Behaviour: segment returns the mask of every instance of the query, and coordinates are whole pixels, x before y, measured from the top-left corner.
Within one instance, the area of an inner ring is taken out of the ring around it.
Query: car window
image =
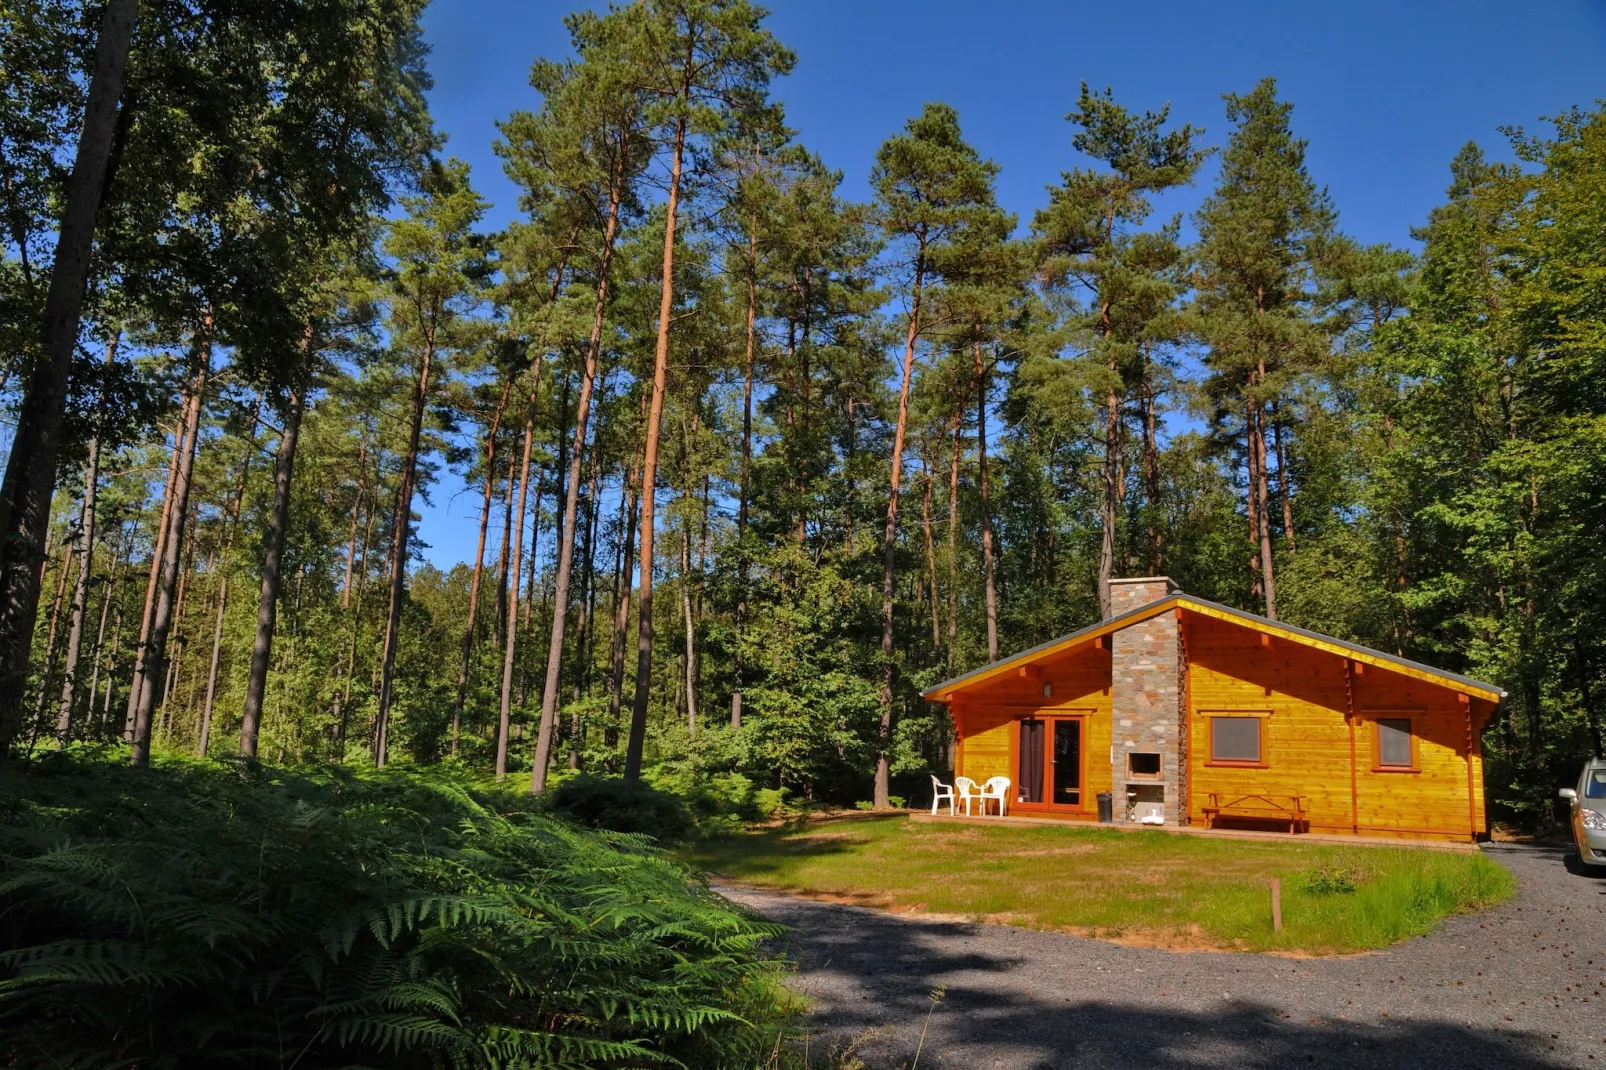
[[[1589,772],[1586,777],[1584,797],[1591,799],[1606,799],[1606,769],[1597,769]]]

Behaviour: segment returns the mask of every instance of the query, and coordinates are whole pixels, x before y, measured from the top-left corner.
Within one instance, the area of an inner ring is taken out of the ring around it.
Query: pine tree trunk
[[[29,720],[28,740],[30,748],[45,729],[44,718],[49,688],[54,675],[56,659],[56,642],[62,610],[66,597],[67,586],[74,562],[77,540],[71,540],[66,543],[63,559],[59,568],[57,587],[50,607],[45,645],[45,660],[41,670],[39,683]]]
[[[384,768],[388,758],[388,733],[393,694],[394,675],[409,554],[411,508],[415,487],[423,421],[428,400],[434,355],[434,330],[427,328],[416,380],[409,427],[408,443],[396,497],[386,626],[381,658],[374,745],[374,760],[377,768]]]
[[[922,466],[924,474],[922,501],[922,521],[925,567],[930,589],[929,603],[933,651],[940,652],[942,648],[941,619],[933,537],[931,533],[932,513],[933,479],[928,456],[929,444],[922,451]]]
[[[304,382],[294,387],[289,395],[280,446],[275,466],[274,495],[263,549],[264,553],[258,609],[240,732],[239,752],[242,757],[255,758],[258,753],[258,740],[275,633],[284,544],[289,522],[293,470],[309,384]],[[303,352],[309,366],[314,334],[309,323],[303,341]]]
[[[627,145],[621,141],[610,183],[608,208],[598,266],[591,330],[588,341],[564,483],[564,504],[558,524],[559,549],[554,580],[553,606],[537,741],[532,761],[531,792],[544,792],[547,769],[550,762],[574,552],[576,515],[588,424],[609,294],[609,279],[622,197]]]
[[[657,326],[653,383],[647,423],[640,495],[638,631],[636,680],[624,773],[625,785],[635,787],[640,777],[651,688],[653,627],[652,604],[654,549],[655,490],[660,432],[667,382],[667,372],[674,293],[674,268],[677,216],[680,202],[683,157],[687,132],[687,120],[683,115],[677,120],[671,158],[671,173],[666,205],[659,314]]]
[[[1110,586],[1115,567],[1117,528],[1123,479],[1122,475],[1120,395],[1113,383],[1119,372],[1112,354],[1107,369],[1113,381],[1106,398],[1103,469],[1102,474],[1101,533],[1098,585],[1101,615],[1107,619],[1112,613]],[[1112,333],[1109,323],[1109,304],[1103,305],[1104,333],[1107,344]]]
[[[39,572],[54,491],[70,369],[78,341],[96,227],[108,179],[124,76],[138,12],[137,0],[107,0],[98,35],[75,159],[63,193],[63,210],[44,308],[39,359],[34,363],[20,405],[0,493],[0,757],[6,755],[20,725],[40,590]]]
[[[1271,407],[1271,420],[1275,453],[1278,464],[1278,490],[1284,527],[1284,539],[1291,554],[1297,550],[1297,546],[1291,507],[1291,495],[1288,470],[1283,441],[1282,425],[1278,405],[1274,402]]]
[[[947,537],[948,563],[947,620],[948,639],[946,651],[946,665],[950,676],[954,672],[958,638],[959,542],[960,509],[958,492],[961,457],[961,435],[963,402],[956,407],[951,423],[951,441],[948,498],[949,511]]]
[[[70,735],[82,641],[88,614],[88,590],[91,578],[96,521],[96,500],[98,487],[101,441],[98,426],[90,441],[86,466],[84,494],[79,526],[79,569],[72,600],[69,631],[63,670],[63,681],[56,728],[58,742],[65,745]],[[104,362],[108,368],[114,364],[121,333],[113,336],[107,343]],[[97,407],[97,416],[104,416],[105,398],[103,389]]]
[[[1260,561],[1267,619],[1276,620],[1275,580],[1269,519],[1269,500],[1267,474],[1267,455],[1263,419],[1263,410],[1257,401],[1254,407],[1255,435],[1255,445],[1257,452],[1257,485],[1259,525],[1258,537],[1260,553]],[[1264,381],[1265,372],[1263,363],[1259,371],[1259,381]]]
[[[363,507],[366,497],[366,478],[367,430],[365,426],[360,433],[357,460],[357,478],[348,534],[348,551],[341,590],[340,605],[342,615],[349,618],[356,575],[359,531],[363,517]],[[334,737],[335,760],[343,760],[351,668],[349,659],[343,677],[342,686],[335,698],[332,714]],[[363,530],[365,555],[367,529]]]
[[[487,431],[484,452],[485,480],[475,559],[472,572],[467,616],[461,645],[459,670],[454,699],[449,753],[454,757],[458,755],[461,719],[469,677],[483,568],[483,561],[495,484],[496,439],[513,384],[513,376],[508,376]],[[355,537],[355,513],[352,532]]]
[[[1251,600],[1258,600],[1264,595],[1263,571],[1258,551],[1259,533],[1260,528],[1258,496],[1258,452],[1256,440],[1255,404],[1252,398],[1254,379],[1251,371],[1249,392],[1246,392],[1245,411],[1245,431],[1247,474],[1246,495],[1247,499],[1248,538],[1250,550],[1249,564],[1251,576]]]
[[[146,651],[155,604],[172,511],[180,458],[186,449],[185,422],[181,418],[173,430],[174,445],[170,455],[167,476],[148,569],[147,586],[142,604],[141,621],[135,652],[135,657],[125,711],[123,735],[125,742],[132,743],[135,713],[139,700],[139,684],[144,675]]]
[[[1156,398],[1152,384],[1145,375],[1143,448],[1147,520],[1146,531],[1148,555],[1147,568],[1149,575],[1161,575],[1164,569],[1164,536],[1158,521],[1159,514],[1160,482],[1157,430]]]
[[[743,374],[743,408],[737,527],[737,541],[739,549],[737,604],[734,613],[733,660],[733,687],[731,699],[730,724],[733,729],[741,728],[745,665],[744,634],[747,606],[747,591],[750,571],[745,542],[748,523],[752,453],[752,422],[756,328],[757,219],[750,223],[748,234],[748,267]]]
[[[640,463],[636,459],[625,477],[621,489],[622,542],[621,563],[615,585],[614,620],[610,643],[609,710],[608,726],[605,732],[605,743],[611,749],[617,745],[617,734],[622,712],[622,692],[625,667],[633,573],[635,566],[634,554]]]
[[[688,736],[695,736],[698,722],[698,707],[696,687],[697,675],[697,651],[695,639],[695,623],[693,607],[690,545],[691,537],[688,518],[682,532],[681,547],[681,597],[684,632],[684,664]]]
[[[924,263],[924,243],[923,238],[916,260],[911,307],[902,364],[898,406],[889,471],[889,496],[883,538],[881,609],[881,636],[882,680],[880,695],[881,714],[878,726],[873,805],[877,809],[889,808],[890,751],[893,721],[894,683],[894,605],[897,516],[912,374],[916,343],[919,334]]]
[[[259,395],[230,510],[220,560],[213,638],[209,662],[207,683],[197,746],[198,756],[205,757],[208,753],[220,662],[224,620],[227,608],[234,536],[237,532],[252,461],[257,447],[257,430],[260,422],[263,397]]]
[[[998,626],[998,607],[991,522],[987,459],[986,429],[987,373],[982,361],[979,339],[973,346],[975,376],[978,393],[977,401],[978,413],[978,483],[986,608],[988,652],[989,662],[996,662],[999,657]]]
[[[503,526],[499,549],[496,614],[493,626],[493,636],[496,648],[501,649],[505,642],[504,628],[507,620],[508,582],[512,566],[509,560],[513,526],[513,508],[517,478],[518,452],[514,450],[509,452],[503,507]]]
[[[142,660],[144,672],[136,679],[137,703],[135,707],[131,761],[136,767],[149,764],[152,717],[163,696],[158,693],[158,682],[165,678],[167,639],[172,622],[180,570],[183,534],[187,525],[189,500],[194,462],[198,445],[199,423],[210,365],[211,347],[211,317],[208,313],[196,343],[191,382],[187,399],[184,436],[186,445],[175,476],[172,512],[168,524],[168,534],[162,557],[162,577],[151,619],[150,634]]]
[[[512,692],[518,630],[519,598],[519,573],[534,433],[534,421],[539,380],[539,364],[537,364],[526,411],[522,440],[522,454],[516,520],[512,534],[510,576],[511,584],[507,606],[503,664],[500,692],[500,709],[495,770],[498,781],[506,777],[511,721]],[[534,599],[533,587],[526,594],[526,600]]]
[[[119,545],[115,551],[112,567],[103,598],[93,650],[91,677],[86,693],[86,723],[90,732],[94,731],[94,708],[105,650],[104,643],[111,607],[116,603],[120,592],[124,562],[123,557],[124,546]]]

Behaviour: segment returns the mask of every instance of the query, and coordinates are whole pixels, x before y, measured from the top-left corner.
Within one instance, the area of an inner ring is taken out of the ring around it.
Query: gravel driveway
[[[909,1066],[934,985],[946,986],[946,996],[932,1015],[919,1067],[972,1069],[1270,1067],[1505,1068],[1606,1067],[1606,880],[1572,872],[1561,847],[1490,845],[1487,852],[1517,874],[1520,892],[1496,912],[1450,919],[1434,934],[1377,954],[1333,959],[1296,959],[1255,954],[1176,953],[1001,926],[930,921],[741,888],[723,888],[725,894],[792,928],[790,950],[799,964],[795,987],[811,999],[815,1051],[834,1039],[858,1037],[857,1054],[876,1070]]]

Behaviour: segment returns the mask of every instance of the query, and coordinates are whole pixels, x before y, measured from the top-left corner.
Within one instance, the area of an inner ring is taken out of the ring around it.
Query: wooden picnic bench
[[[1288,822],[1290,834],[1299,832],[1307,819],[1301,797],[1254,794],[1238,795],[1211,792],[1208,797],[1210,803],[1203,808],[1206,828],[1211,830],[1222,817],[1283,821]]]

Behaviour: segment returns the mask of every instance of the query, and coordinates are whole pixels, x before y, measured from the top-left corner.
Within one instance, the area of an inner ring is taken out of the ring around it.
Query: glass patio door
[[[1046,810],[1083,809],[1083,718],[1079,716],[1032,717],[1018,720],[1017,745],[1014,765],[1015,803],[1025,809]]]
[[[1053,728],[1052,787],[1052,802],[1056,805],[1080,807],[1082,801],[1081,782],[1082,765],[1081,726],[1080,719],[1056,719],[1052,722]]]

